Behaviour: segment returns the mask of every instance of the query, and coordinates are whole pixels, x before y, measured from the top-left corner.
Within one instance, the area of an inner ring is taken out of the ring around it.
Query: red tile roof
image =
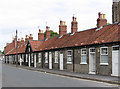
[[[14,48],[14,43],[12,42],[13,43],[8,43],[10,44],[6,45],[5,50],[6,55],[11,52]]]
[[[120,41],[119,37],[120,39],[120,27],[117,22],[116,24],[107,25],[100,28],[95,28],[83,31],[77,32],[73,34],[67,34],[60,37],[56,37],[48,39],[44,41],[32,41],[34,40],[29,41],[33,50],[34,51],[38,51],[47,50],[60,48],[71,47],[77,46],[88,45],[92,44],[105,43],[114,42],[118,42]],[[14,45],[15,44],[11,43],[10,44],[6,46],[6,53],[9,54],[15,54],[16,52],[16,48],[15,50]],[[22,44],[18,44],[18,53],[25,53],[25,51],[27,43],[24,42],[23,46],[20,45]]]
[[[87,40],[88,44],[94,44],[95,40],[96,41],[99,43],[103,43],[116,42],[120,41],[119,37],[118,39],[119,35],[120,34],[118,34],[120,30],[118,24],[111,24],[113,25],[109,25],[105,26],[99,30],[94,33],[94,35],[93,35]]]
[[[82,44],[80,43],[85,43],[85,42],[89,37],[90,36],[93,34],[94,34],[94,33],[96,29],[96,28],[88,30],[85,31],[77,32],[73,34],[67,34],[60,37],[57,37],[49,39],[42,44],[38,49],[38,52],[40,50],[44,50],[53,49],[67,47],[78,46]]]
[[[33,51],[37,51],[37,48],[44,42],[42,41],[30,40],[32,41],[29,41],[31,45]]]
[[[27,42],[25,42],[21,44],[21,43],[18,44],[17,53],[25,53],[25,49],[26,49]],[[16,48],[14,46],[11,51],[8,53],[6,54],[8,55],[12,54],[16,54]]]
[[[43,44],[39,46],[37,51],[46,50],[60,48],[71,47],[85,45],[96,44],[101,43],[116,42],[120,41],[118,32],[119,32],[120,28],[119,30],[119,27],[117,23],[115,24],[103,26],[102,28],[95,28],[84,31],[77,32],[73,34],[67,34],[60,37],[57,37],[46,40],[48,41],[43,42]]]

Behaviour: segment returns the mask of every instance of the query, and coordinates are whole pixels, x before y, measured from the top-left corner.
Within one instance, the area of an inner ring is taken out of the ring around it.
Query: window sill
[[[58,64],[58,62],[55,62],[55,64]]]
[[[86,65],[88,63],[83,62],[79,63],[82,64]]]
[[[110,65],[107,63],[100,63],[100,65]]]
[[[72,62],[67,62],[67,64],[72,64]]]

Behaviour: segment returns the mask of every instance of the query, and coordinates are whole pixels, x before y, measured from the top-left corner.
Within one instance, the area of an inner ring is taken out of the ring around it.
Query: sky
[[[96,27],[97,22],[96,21],[98,17],[98,12],[100,12],[106,14],[106,18],[110,24],[111,22],[112,24],[112,0],[1,0],[0,3],[0,50],[4,50],[6,43],[10,43],[15,35],[16,31],[17,28],[18,32],[18,38],[22,38],[21,37],[25,38],[25,35],[33,34],[34,41],[38,39],[38,29],[44,30],[45,32],[46,28],[46,25],[50,27],[50,29],[56,32],[59,32],[59,28],[60,20],[66,21],[67,27],[67,32],[70,33],[71,31],[71,23],[73,15],[76,17],[77,17],[78,25],[78,31],[81,31]]]

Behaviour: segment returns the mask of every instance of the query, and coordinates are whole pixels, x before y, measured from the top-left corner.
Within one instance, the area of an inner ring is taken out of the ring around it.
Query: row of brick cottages
[[[119,56],[120,52],[119,45],[120,47],[120,23],[116,23],[109,25],[107,25],[107,21],[104,14],[99,13],[99,16],[97,20],[97,27],[90,29],[78,32],[78,24],[75,17],[73,17],[73,19],[71,23],[71,33],[67,33],[67,27],[64,21],[60,21],[59,30],[59,35],[58,37],[50,38],[50,29],[47,25],[46,28],[46,38],[44,38],[44,34],[43,31],[39,30],[38,36],[38,40],[33,40],[33,38],[31,34],[28,38],[26,35],[25,42],[23,38],[22,39],[18,39],[18,52],[17,50],[18,56],[18,61],[20,65],[25,65],[31,67],[45,68],[52,69],[69,71],[81,73],[97,74],[106,75],[119,76],[120,74],[119,70],[120,66],[120,60]],[[16,43],[14,38],[11,44],[10,42],[5,48],[5,63],[11,63],[15,64],[16,60]],[[23,61],[20,60],[23,59]]]

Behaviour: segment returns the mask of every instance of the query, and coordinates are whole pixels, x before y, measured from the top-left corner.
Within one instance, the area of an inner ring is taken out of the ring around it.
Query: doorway
[[[52,69],[52,54],[53,53],[49,52],[49,69]]]
[[[90,48],[89,51],[89,74],[96,74],[96,57],[95,48]]]
[[[60,70],[63,70],[63,52],[60,52]]]
[[[120,52],[119,48],[120,50],[119,46],[120,45],[116,46],[112,46],[112,76],[120,76],[120,70],[119,65],[120,61],[119,56],[120,55],[119,52]]]

